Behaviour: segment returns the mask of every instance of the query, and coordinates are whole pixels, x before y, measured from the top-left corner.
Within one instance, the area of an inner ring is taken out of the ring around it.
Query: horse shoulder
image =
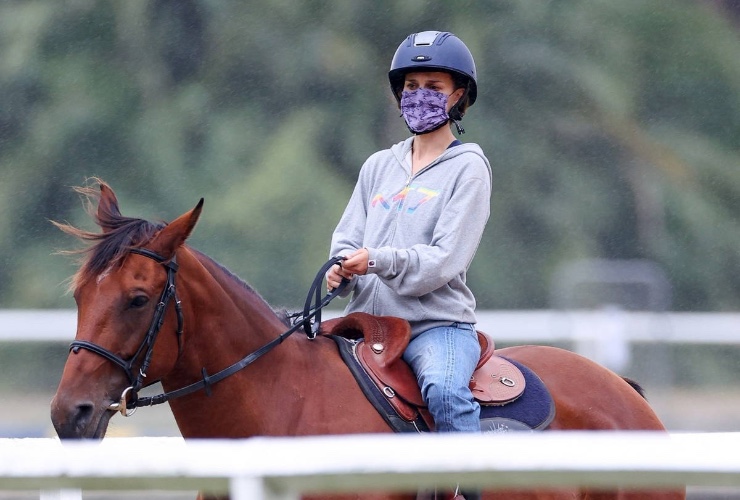
[[[335,341],[330,338],[320,336],[312,340],[300,336],[294,343],[293,348],[301,352],[295,359],[296,366],[282,367],[293,372],[293,388],[300,400],[306,402],[303,419],[314,427],[309,433],[316,433],[316,426],[324,428],[322,433],[334,434],[391,432],[389,427],[361,390],[354,377],[340,355]]]

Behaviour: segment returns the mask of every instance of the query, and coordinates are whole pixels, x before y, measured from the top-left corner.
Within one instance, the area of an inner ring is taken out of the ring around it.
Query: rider
[[[409,35],[396,50],[389,73],[390,86],[412,136],[388,149],[373,154],[362,167],[353,193],[332,237],[331,255],[346,257],[341,266],[336,265],[327,272],[327,285],[330,290],[337,287],[343,278],[351,280],[343,294],[353,293],[344,313],[361,312],[408,319],[412,328],[412,338],[404,354],[419,382],[422,394],[439,432],[480,432],[480,409],[468,386],[480,355],[480,349],[475,328],[475,298],[466,284],[466,274],[480,241],[490,212],[491,170],[489,162],[478,144],[460,142],[450,129],[454,123],[459,135],[464,132],[459,122],[477,97],[476,69],[471,52],[458,37],[448,32],[426,31]],[[479,496],[472,492],[465,497],[470,500]]]

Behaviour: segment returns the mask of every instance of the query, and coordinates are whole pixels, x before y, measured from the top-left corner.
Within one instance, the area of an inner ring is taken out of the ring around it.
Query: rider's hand
[[[361,248],[348,256],[342,263],[342,269],[348,273],[360,275],[364,275],[368,272],[369,251],[365,248]]]
[[[367,274],[369,254],[366,248],[362,248],[349,255],[346,259],[342,261],[341,265],[337,264],[331,267],[326,276],[327,282],[327,289],[331,291],[339,286],[343,278],[347,280],[351,280],[355,274],[362,275]]]
[[[337,288],[343,279],[352,280],[353,274],[346,271],[338,264],[336,264],[330,268],[326,275],[327,283],[327,288],[329,292]]]

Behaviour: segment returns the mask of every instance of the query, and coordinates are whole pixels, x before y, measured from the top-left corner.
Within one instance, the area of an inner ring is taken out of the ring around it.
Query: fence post
[[[82,500],[82,491],[78,489],[61,489],[59,490],[42,490],[40,493],[40,500]]]
[[[230,479],[230,500],[300,500],[300,495],[293,493],[279,493],[269,486],[264,478],[251,476],[243,476]]]

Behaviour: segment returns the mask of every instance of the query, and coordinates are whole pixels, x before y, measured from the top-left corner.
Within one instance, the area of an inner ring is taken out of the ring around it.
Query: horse
[[[76,188],[87,200],[87,210],[102,231],[90,232],[65,223],[53,222],[63,231],[87,243],[74,252],[81,254],[81,265],[69,282],[78,310],[77,330],[51,406],[51,420],[60,439],[103,439],[112,416],[117,412],[127,415],[135,408],[167,401],[183,438],[247,438],[255,436],[297,436],[393,432],[358,386],[331,338],[289,334],[284,311],[276,310],[248,284],[214,260],[186,243],[202,211],[203,198],[193,209],[166,223],[122,216],[114,190],[98,178],[96,185]],[[545,346],[528,345],[503,348],[497,352],[534,370],[552,393],[556,409],[555,416],[546,430],[666,430],[637,388],[608,369],[567,350]],[[621,499],[656,498],[670,500],[685,498],[684,491],[619,491],[559,490],[535,491],[484,492],[483,499]],[[305,497],[338,499],[413,500],[415,493],[385,493],[379,484],[380,493]],[[138,398],[138,390],[159,381],[165,393],[159,398]]]

